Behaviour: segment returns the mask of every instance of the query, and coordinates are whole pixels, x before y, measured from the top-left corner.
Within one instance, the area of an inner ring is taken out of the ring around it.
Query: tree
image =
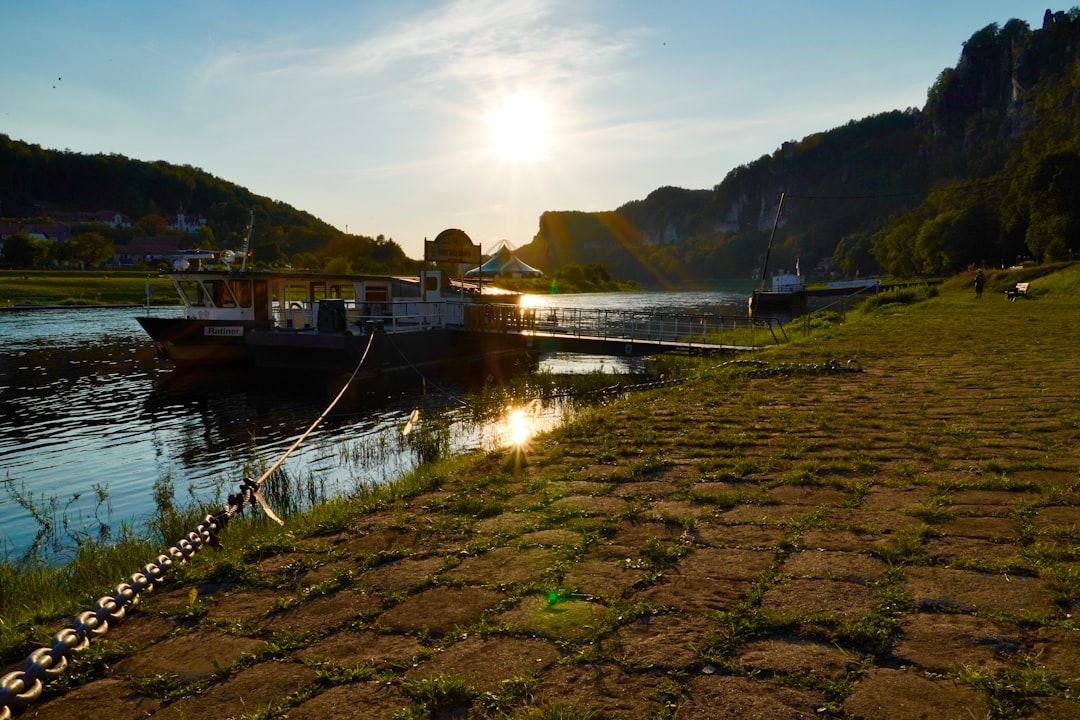
[[[91,232],[78,235],[70,241],[71,249],[71,260],[83,266],[95,266],[103,264],[109,260],[114,254],[114,248],[113,243],[99,233]]]
[[[886,273],[898,276],[910,276],[919,273],[915,261],[916,254],[914,250],[915,238],[919,228],[919,222],[910,216],[903,216],[872,236],[872,254],[882,268]]]
[[[835,251],[833,257],[842,274],[847,277],[853,277],[859,275],[869,275],[877,272],[879,267],[871,252],[872,248],[872,241],[868,234],[862,233],[847,236],[842,238]]]
[[[915,240],[916,266],[925,274],[939,274],[952,270],[957,261],[955,249],[962,244],[964,229],[964,213],[958,209],[936,215],[921,226]]]
[[[201,225],[193,235],[195,241],[196,247],[206,250],[214,250],[219,249],[216,242],[216,238],[212,228],[208,225]]]
[[[28,268],[44,265],[48,258],[50,245],[47,241],[32,237],[23,230],[10,235],[3,240],[2,254],[5,264],[15,268]]]
[[[1065,150],[1039,156],[1021,165],[1016,173],[1003,204],[1003,223],[1005,232],[1023,237],[1027,250],[1041,262],[1063,258],[1080,237],[1080,215],[1074,209],[1075,199],[1080,193],[1080,152]]]
[[[1034,215],[1025,235],[1025,239],[1027,247],[1039,262],[1053,262],[1064,259],[1068,255],[1069,247],[1067,238],[1069,234],[1070,225],[1075,223],[1067,213],[1039,213]]]
[[[164,218],[157,214],[146,214],[135,225],[144,235],[152,237],[163,235],[167,230],[167,224]]]
[[[351,274],[353,271],[351,263],[347,258],[338,256],[327,261],[323,269],[326,274]]]
[[[309,252],[301,252],[292,255],[292,266],[298,269],[311,270],[318,270],[321,266],[321,262],[316,254]]]

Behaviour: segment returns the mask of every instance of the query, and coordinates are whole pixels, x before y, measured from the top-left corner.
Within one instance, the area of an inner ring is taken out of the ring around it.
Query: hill
[[[0,213],[4,218],[54,221],[64,224],[72,236],[93,231],[116,243],[163,232],[164,216],[179,212],[205,218],[205,226],[191,242],[205,248],[239,248],[246,233],[250,218],[254,216],[253,257],[268,264],[290,263],[318,268],[336,260],[339,269],[345,265],[367,272],[413,272],[415,265],[396,243],[381,236],[374,238],[344,233],[308,213],[282,202],[267,198],[194,167],[142,161],[115,154],[90,155],[45,149],[0,134]],[[104,209],[132,219],[132,227],[114,227],[87,220]]]
[[[1080,218],[1067,199],[1080,190],[1080,115],[1076,112],[1080,90],[1080,10],[1066,12],[1047,12],[1039,30],[1020,20],[986,26],[964,43],[957,66],[944,69],[930,87],[925,107],[885,112],[783,144],[773,153],[732,170],[711,191],[664,187],[607,213],[549,212],[541,216],[538,235],[518,252],[523,261],[545,270],[570,262],[606,262],[612,275],[645,283],[686,284],[721,278],[757,277],[781,193],[786,197],[770,266],[792,268],[797,260],[822,275],[947,273],[972,264],[1008,265],[1029,257],[1042,262],[1067,256],[1076,241]]]

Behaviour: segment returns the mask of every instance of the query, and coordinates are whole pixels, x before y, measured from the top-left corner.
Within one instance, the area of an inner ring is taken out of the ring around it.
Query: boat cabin
[[[805,288],[803,279],[801,275],[788,273],[782,270],[772,276],[771,292],[775,292],[795,293],[802,292]]]
[[[320,303],[325,300],[342,301],[334,305],[344,306],[345,325],[372,322],[427,326],[462,323],[464,315],[460,302],[476,291],[461,286],[449,287],[439,271],[423,271],[419,278],[309,274],[179,271],[171,274],[172,281],[185,307],[185,317],[189,319],[227,321],[271,321],[274,327],[292,329],[319,327],[318,318]]]

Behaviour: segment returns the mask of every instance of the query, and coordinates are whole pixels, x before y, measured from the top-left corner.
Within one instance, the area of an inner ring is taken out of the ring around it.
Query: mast
[[[252,235],[254,220],[254,211],[249,209],[250,217],[248,230],[242,248],[242,259],[241,272],[245,272],[249,252],[250,240]]]
[[[778,224],[781,214],[785,197],[785,193],[781,192],[778,207],[771,232],[766,254],[762,269],[761,282],[761,289],[764,290],[767,276],[767,271],[769,259]]]

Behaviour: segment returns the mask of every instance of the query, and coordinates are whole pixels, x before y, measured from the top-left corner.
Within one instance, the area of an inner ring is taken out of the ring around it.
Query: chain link
[[[91,637],[102,637],[113,624],[120,623],[129,608],[137,604],[142,592],[148,592],[163,582],[168,571],[175,565],[183,564],[206,545],[220,549],[219,533],[233,516],[242,511],[245,506],[255,507],[258,485],[245,478],[239,493],[229,496],[227,505],[220,513],[207,515],[191,532],[115,588],[113,594],[101,597],[96,601],[92,610],[81,613],[71,627],[61,629],[53,638],[50,646],[36,649],[25,659],[23,669],[0,676],[0,720],[9,720],[41,697],[44,680],[51,680],[65,671],[71,655],[88,647]]]

